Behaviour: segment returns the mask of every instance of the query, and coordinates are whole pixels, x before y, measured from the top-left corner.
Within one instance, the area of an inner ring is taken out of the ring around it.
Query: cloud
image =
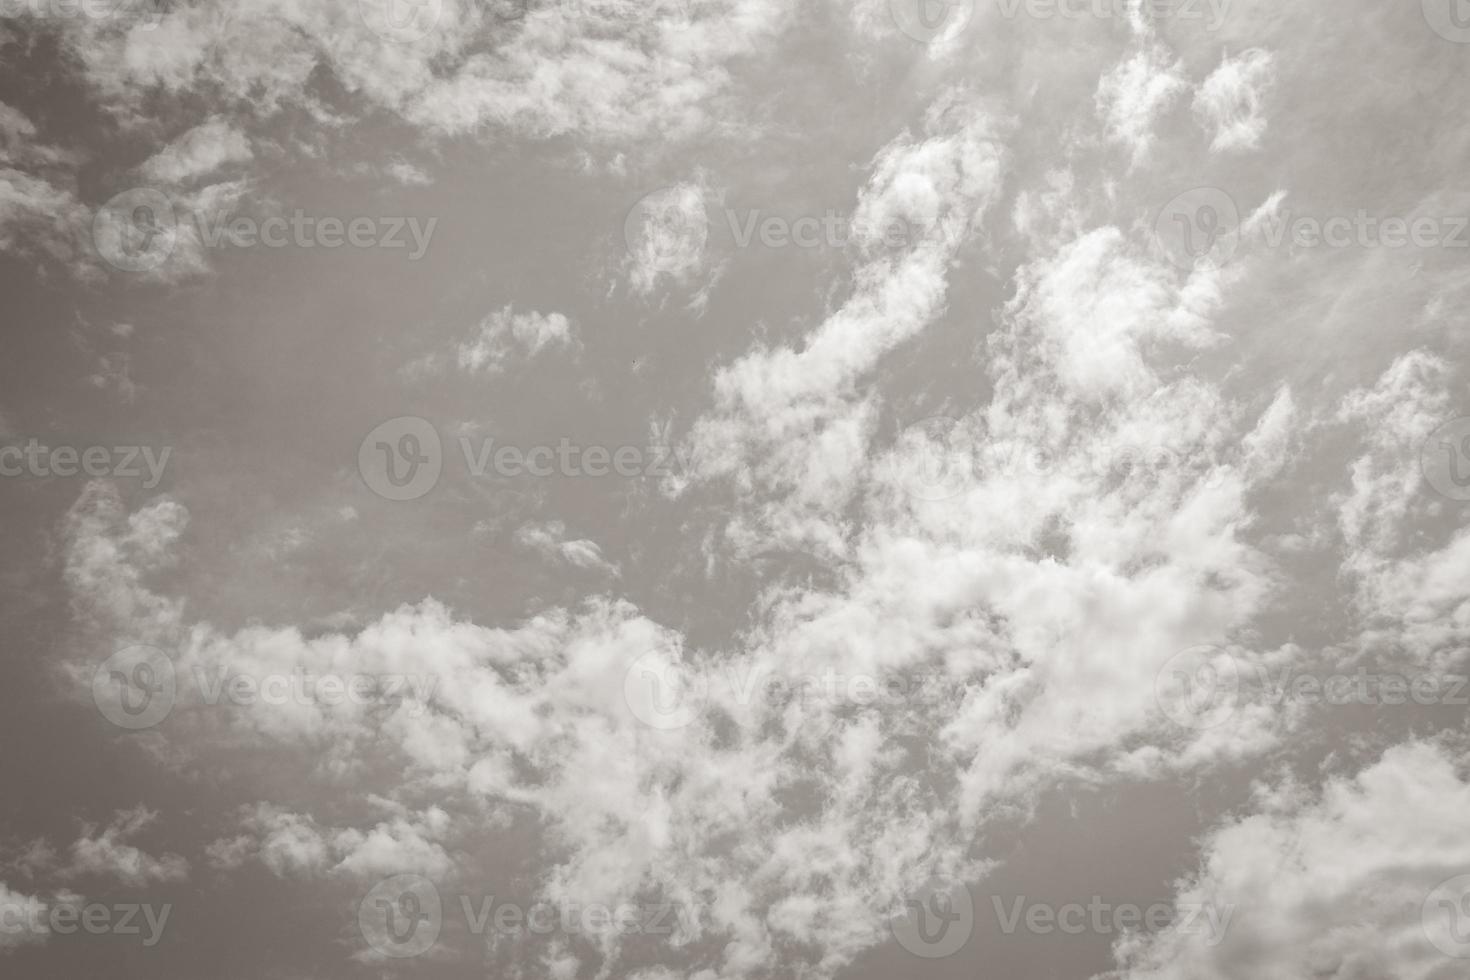
[[[1149,43],[1100,78],[1096,92],[1096,107],[1109,138],[1131,148],[1133,164],[1138,165],[1147,158],[1155,139],[1153,128],[1158,118],[1178,96],[1187,90],[1188,84],[1182,73],[1182,62],[1172,57],[1167,48],[1157,43]]]
[[[460,370],[472,373],[494,374],[505,370],[513,358],[529,360],[548,350],[569,349],[576,344],[570,321],[565,315],[553,312],[545,315],[535,311],[517,314],[508,305],[482,319],[474,337],[458,346],[455,361]]]
[[[604,560],[600,547],[595,542],[583,539],[567,540],[565,522],[553,521],[536,524],[527,524],[516,530],[515,541],[519,546],[535,552],[550,560],[567,563],[583,569],[595,571],[615,577],[620,573],[617,566]]]
[[[1274,79],[1274,62],[1270,53],[1260,49],[1249,49],[1233,59],[1227,56],[1220,65],[1198,88],[1192,107],[1201,124],[1213,132],[1211,149],[1217,152],[1239,151],[1257,149],[1268,125],[1263,110],[1263,101]]]
[[[1435,944],[1433,896],[1440,883],[1470,872],[1470,846],[1462,832],[1464,811],[1470,804],[1470,784],[1461,776],[1466,760],[1459,752],[1427,742],[1397,746],[1355,776],[1335,776],[1315,795],[1293,785],[1258,791],[1257,812],[1234,819],[1208,835],[1199,872],[1180,884],[1176,902],[1181,907],[1203,903],[1234,910],[1230,926],[1217,946],[1201,932],[1172,927],[1156,935],[1141,934],[1121,940],[1114,950],[1123,967],[1108,980],[1230,980],[1245,975],[1267,980],[1295,980],[1307,976],[1353,980],[1382,977],[1404,980],[1446,980],[1462,974],[1462,966]]]
[[[248,140],[243,132],[221,117],[216,116],[184,133],[139,166],[140,174],[149,181],[171,185],[183,184],[211,174],[225,166],[250,162],[254,158]]]
[[[85,828],[81,837],[71,845],[69,865],[62,872],[63,876],[96,875],[110,876],[131,887],[143,887],[151,883],[183,880],[188,874],[188,864],[184,858],[173,853],[155,857],[127,842],[157,819],[158,814],[141,805],[131,810],[118,812],[111,824],[99,831],[94,825]]]
[[[0,881],[0,908],[6,911],[5,921],[0,924],[0,957],[20,946],[45,942],[50,932],[46,924],[48,903],[36,897],[12,890],[4,883]]]

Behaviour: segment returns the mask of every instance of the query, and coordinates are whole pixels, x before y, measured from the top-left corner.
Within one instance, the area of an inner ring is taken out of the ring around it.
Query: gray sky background
[[[7,356],[0,360],[0,733],[0,973],[24,977],[411,978],[987,977],[1068,980],[1452,980],[1470,963],[1470,683],[1470,319],[1470,6],[1463,1],[1069,0],[242,0],[232,3],[0,1],[0,280]]]

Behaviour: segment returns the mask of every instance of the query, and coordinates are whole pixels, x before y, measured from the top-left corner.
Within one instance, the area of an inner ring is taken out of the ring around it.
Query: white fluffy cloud
[[[1181,906],[1206,902],[1234,909],[1230,927],[1217,945],[1199,933],[1179,929],[1124,939],[1116,950],[1125,966],[1112,980],[1230,980],[1242,976],[1279,980],[1321,977],[1336,980],[1450,980],[1463,975],[1463,960],[1456,960],[1467,920],[1464,908],[1453,906],[1464,892],[1438,893],[1441,884],[1470,873],[1470,846],[1463,833],[1463,816],[1470,803],[1470,784],[1462,777],[1466,759],[1457,751],[1427,743],[1414,743],[1390,749],[1381,760],[1353,776],[1335,776],[1316,794],[1290,784],[1260,791],[1261,812],[1233,820],[1204,840],[1200,871],[1182,883],[1176,899]]]

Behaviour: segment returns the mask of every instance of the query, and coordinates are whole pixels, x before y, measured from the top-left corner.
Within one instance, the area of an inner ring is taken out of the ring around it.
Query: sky
[[[862,980],[894,976],[1068,980],[1458,980],[1470,966],[1470,183],[1470,5],[1461,0],[306,0],[0,0],[0,637],[0,975],[296,980],[494,977],[561,980]]]

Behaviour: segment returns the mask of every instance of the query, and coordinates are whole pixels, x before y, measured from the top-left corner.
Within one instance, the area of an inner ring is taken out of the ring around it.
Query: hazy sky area
[[[1470,0],[0,0],[0,977],[208,980],[1465,980],[1470,959]]]

